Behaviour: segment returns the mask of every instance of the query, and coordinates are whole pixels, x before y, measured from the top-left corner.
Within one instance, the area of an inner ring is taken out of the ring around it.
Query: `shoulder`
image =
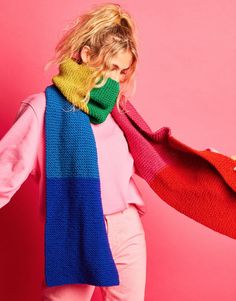
[[[46,96],[44,91],[36,93],[32,94],[31,94],[21,101],[21,104],[25,104],[32,108],[32,109],[37,117],[40,119],[44,114],[46,106]]]

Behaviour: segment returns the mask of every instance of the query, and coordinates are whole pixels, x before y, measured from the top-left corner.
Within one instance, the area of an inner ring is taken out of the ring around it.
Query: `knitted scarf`
[[[118,273],[111,252],[106,233],[102,207],[96,144],[90,122],[97,123],[103,122],[114,106],[119,92],[119,83],[110,77],[102,88],[93,88],[90,92],[90,99],[88,105],[80,101],[85,95],[93,71],[86,65],[76,63],[73,59],[69,59],[60,66],[60,73],[52,78],[54,84],[46,88],[45,136],[46,140],[46,217],[45,240],[45,255],[46,281],[48,286],[77,283],[89,283],[93,285],[103,285],[108,286],[118,284]]]
[[[79,65],[73,61],[69,60],[65,64],[60,66],[60,74],[53,78],[54,85],[48,86],[45,91],[46,97],[45,127],[46,141],[46,210],[45,253],[45,270],[47,286],[67,284],[84,283],[99,286],[119,285],[119,276],[112,257],[105,227],[101,199],[99,174],[96,144],[90,124],[91,120],[97,122],[104,121],[109,112],[123,131],[133,158],[137,175],[143,178],[157,195],[168,204],[180,212],[211,229],[234,239],[236,238],[236,182],[235,161],[224,155],[205,150],[201,151],[192,148],[175,138],[167,126],[153,132],[131,103],[127,100],[125,114],[121,114],[114,104],[118,93],[117,83],[110,79],[105,86],[90,92],[91,98],[87,106],[80,106],[78,95],[82,98],[86,91],[86,84],[92,74],[87,66]],[[71,110],[72,104],[77,105],[79,109]]]

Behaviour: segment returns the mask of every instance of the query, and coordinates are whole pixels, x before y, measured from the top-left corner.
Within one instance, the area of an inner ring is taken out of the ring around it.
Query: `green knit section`
[[[88,104],[90,119],[91,122],[96,123],[100,123],[104,121],[109,113],[111,112],[116,102],[118,94],[119,94],[119,83],[116,81],[110,78],[108,78],[106,83],[103,87],[99,88],[93,88],[90,92],[90,99]]]

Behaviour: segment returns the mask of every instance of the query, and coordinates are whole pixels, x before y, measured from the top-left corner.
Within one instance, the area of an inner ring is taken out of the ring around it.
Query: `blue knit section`
[[[72,111],[73,106],[69,101],[65,100],[63,94],[53,85],[50,90],[46,92],[49,97],[51,102],[47,102],[46,116],[47,120],[46,133],[48,143],[47,144],[48,157],[46,169],[48,177],[74,177],[78,176],[85,177],[92,177],[99,178],[97,166],[97,158],[96,149],[94,146],[95,140],[91,126],[88,124],[89,118],[87,114],[77,108],[75,111]],[[51,101],[52,97],[55,101]],[[79,158],[81,162],[77,162]]]
[[[110,286],[119,284],[119,275],[110,248],[105,225],[101,197],[99,172],[98,165],[96,144],[88,115],[79,109],[71,110],[72,106],[55,86],[51,85],[46,88],[45,136],[46,142],[46,214],[45,237],[45,278],[48,286],[82,283],[98,286]]]

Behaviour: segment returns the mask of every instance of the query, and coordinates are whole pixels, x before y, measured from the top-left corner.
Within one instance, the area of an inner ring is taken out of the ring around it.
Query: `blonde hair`
[[[126,74],[125,79],[122,83],[120,91],[117,100],[117,104],[118,110],[120,101],[124,101],[124,105],[126,98],[133,95],[136,89],[136,85],[135,72],[138,58],[137,47],[137,38],[136,25],[127,11],[124,11],[119,4],[111,3],[105,3],[91,7],[92,9],[76,18],[71,24],[67,25],[65,30],[66,32],[55,47],[55,57],[52,59],[45,65],[44,70],[47,70],[52,63],[60,64],[68,58],[75,58],[79,64],[81,61],[80,52],[85,45],[90,46],[91,54],[92,67],[95,67],[95,71],[93,74],[88,92],[83,101],[87,103],[89,101],[90,91],[93,87],[102,87],[106,82],[107,78],[106,76],[111,67],[111,61],[114,56],[121,51],[129,51],[132,55],[132,63]],[[102,75],[103,79],[98,85],[97,82]],[[128,96],[125,94],[131,92]]]

